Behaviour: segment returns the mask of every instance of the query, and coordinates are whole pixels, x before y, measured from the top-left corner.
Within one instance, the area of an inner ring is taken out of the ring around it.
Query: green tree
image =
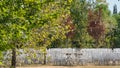
[[[117,22],[117,24],[116,28],[114,28],[113,32],[112,30],[113,37],[112,42],[113,40],[113,46],[111,47],[115,48],[119,48],[120,46],[120,41],[119,43],[120,38],[120,34],[119,36],[120,30],[120,14],[113,14],[113,16]]]
[[[75,26],[75,33],[74,40],[72,37],[72,42],[74,46],[73,47],[77,45],[77,47],[81,47],[85,45],[84,44],[86,41],[85,37],[86,38],[87,35],[88,37],[86,29],[87,25],[87,9],[88,11],[87,7],[88,8],[86,0],[73,0],[71,4],[71,9],[70,10],[73,23]],[[75,43],[76,41],[76,45]]]
[[[15,68],[16,66],[16,48],[22,48],[27,46],[30,47],[34,47],[38,46],[44,48],[43,50],[45,50],[47,46],[51,44],[51,42],[57,39],[63,39],[66,37],[65,34],[67,30],[68,27],[64,25],[65,24],[61,22],[63,21],[62,18],[66,15],[70,13],[68,10],[70,7],[68,7],[71,2],[71,0],[67,1],[61,0],[56,1],[52,0],[5,0],[1,0],[0,3],[0,38],[0,42],[2,48],[0,48],[2,50],[12,49],[12,60],[11,67]]]
[[[0,40],[1,44],[0,42],[2,48],[0,48],[0,49],[5,48],[2,50],[9,49],[7,48],[12,49],[12,56],[11,67],[15,68],[16,66],[16,48],[20,48],[23,47],[27,45],[26,43],[30,37],[29,38],[29,34],[32,28],[34,27],[38,27],[42,26],[45,22],[42,21],[44,21],[43,19],[40,23],[41,17],[40,13],[41,11],[41,7],[43,3],[46,3],[46,1],[34,0],[36,1],[30,0],[1,0],[0,3],[0,30],[1,28],[0,33]]]

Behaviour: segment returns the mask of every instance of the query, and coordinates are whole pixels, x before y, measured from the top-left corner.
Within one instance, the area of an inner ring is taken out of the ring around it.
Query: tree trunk
[[[46,63],[46,53],[44,53],[44,66]]]
[[[16,68],[16,49],[14,47],[12,50],[12,59],[11,64],[11,68]]]
[[[99,48],[99,39],[96,39],[96,44],[95,48]]]

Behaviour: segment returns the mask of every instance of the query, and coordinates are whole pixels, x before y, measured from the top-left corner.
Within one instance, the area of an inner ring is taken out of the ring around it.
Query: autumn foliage
[[[89,34],[90,35],[95,39],[97,40],[104,34],[105,28],[101,17],[102,13],[102,9],[100,9],[97,11],[89,10],[88,15],[88,26],[87,30]]]

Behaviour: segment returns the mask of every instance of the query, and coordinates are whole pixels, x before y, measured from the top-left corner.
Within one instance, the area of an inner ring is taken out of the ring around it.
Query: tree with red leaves
[[[96,44],[98,48],[100,38],[104,35],[105,29],[101,16],[102,15],[102,11],[101,10],[103,9],[99,8],[100,9],[96,11],[90,10],[88,13],[88,26],[87,30],[90,36],[91,35],[96,41]]]

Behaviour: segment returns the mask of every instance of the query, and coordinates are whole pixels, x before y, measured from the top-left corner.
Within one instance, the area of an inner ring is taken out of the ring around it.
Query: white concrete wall
[[[87,65],[91,64],[96,65],[120,65],[120,50],[119,48],[115,49],[114,50],[105,48],[103,49],[83,49],[67,48],[51,48],[53,49],[48,49],[47,51],[46,60],[47,64],[58,65]],[[23,50],[25,49],[20,49],[18,50],[17,51],[17,65],[28,64],[43,64],[44,62],[44,55],[41,51],[40,53],[40,50],[31,49]],[[10,65],[11,55],[11,51],[6,51],[8,52],[4,52],[4,58],[3,62],[8,65]],[[68,56],[67,54],[72,54]]]

